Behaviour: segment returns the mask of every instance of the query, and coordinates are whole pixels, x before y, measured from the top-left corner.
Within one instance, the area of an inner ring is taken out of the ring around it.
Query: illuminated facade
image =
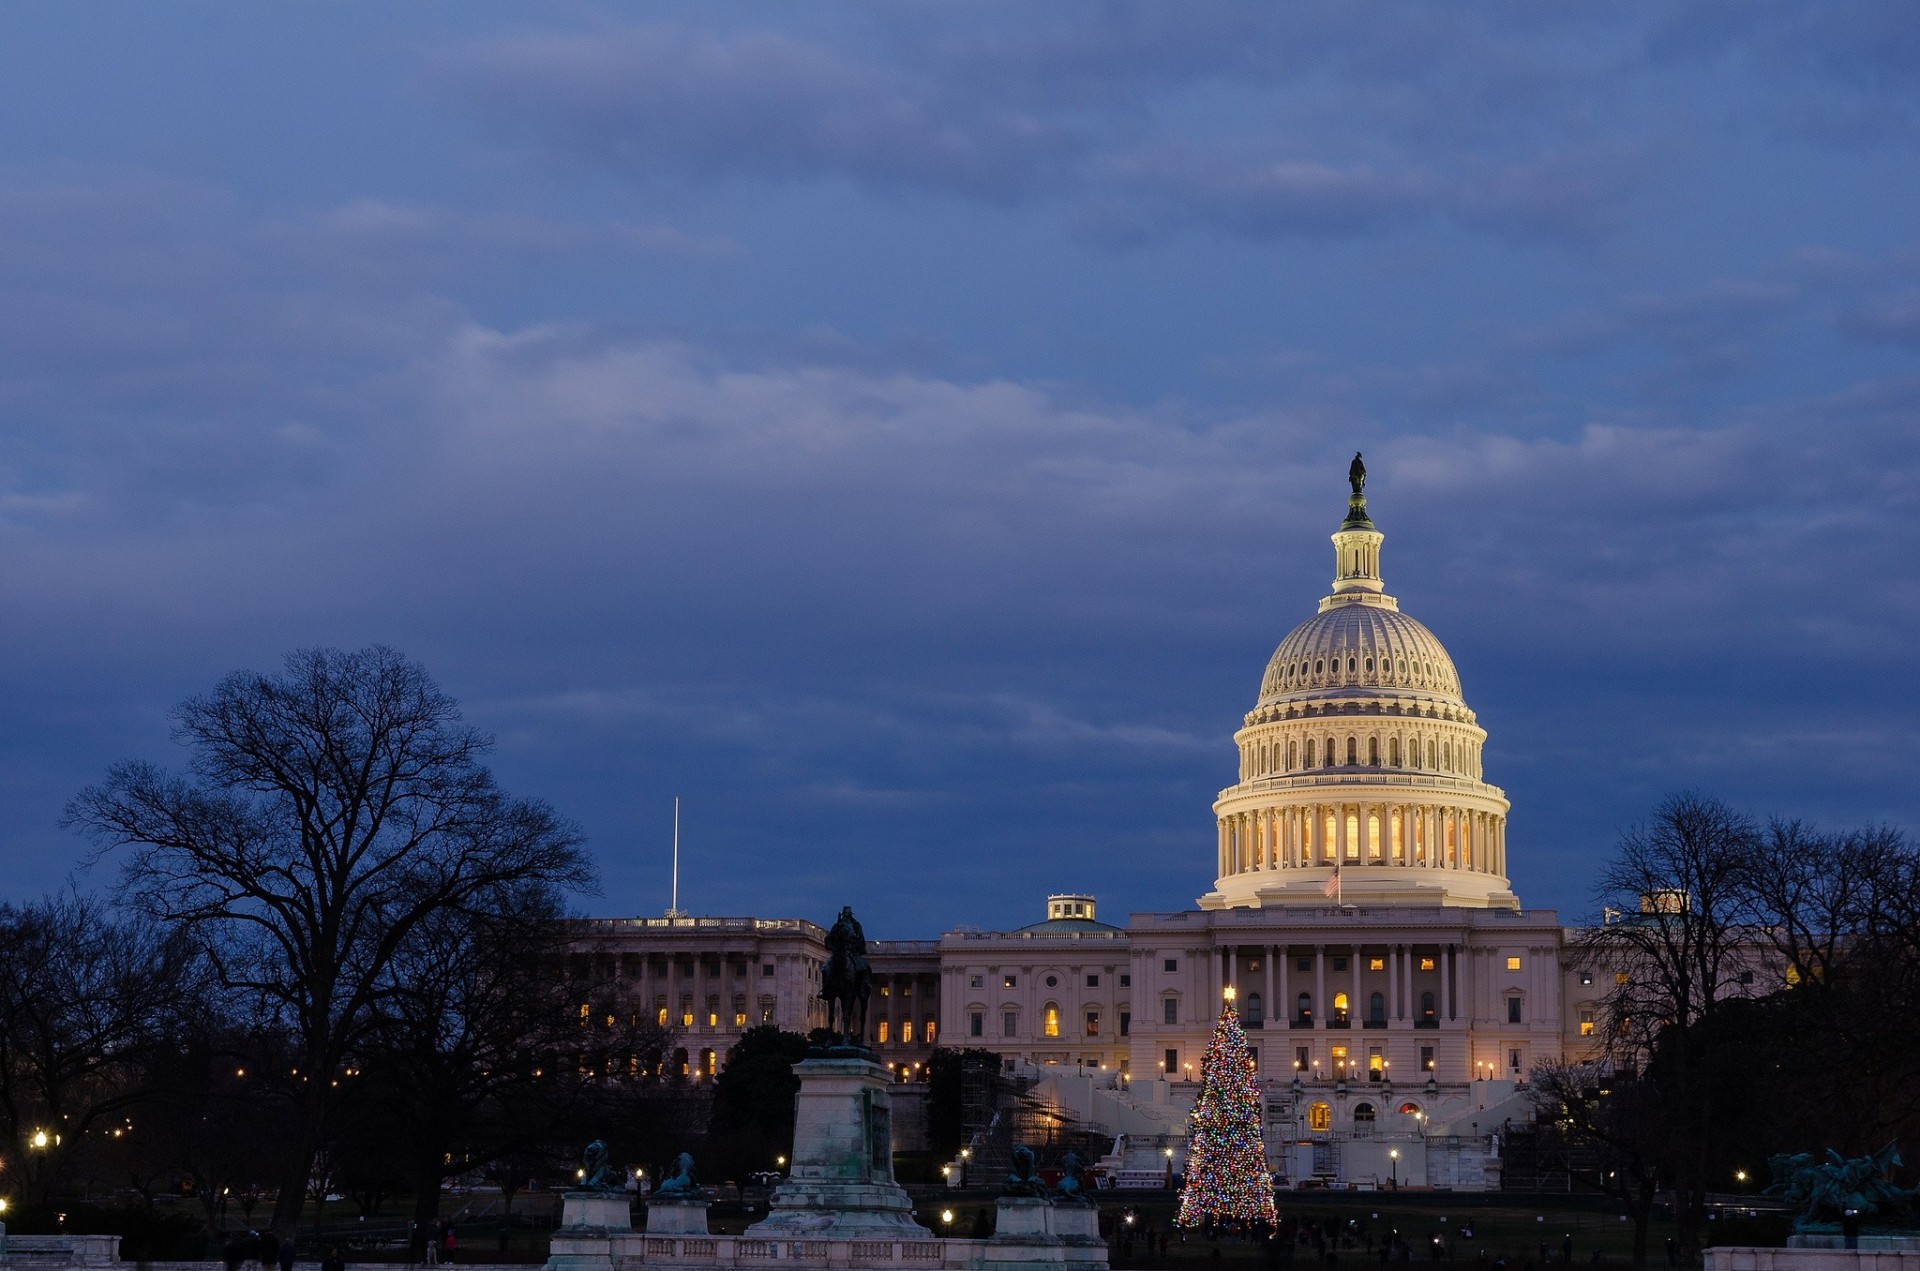
[[[986,1048],[1046,1079],[1077,1118],[1155,1145],[1179,1142],[1202,1056],[1224,995],[1234,993],[1266,1092],[1269,1151],[1277,1169],[1294,1177],[1370,1178],[1478,1189],[1498,1181],[1498,1128],[1529,1116],[1522,1083],[1535,1062],[1589,1052],[1602,987],[1562,959],[1569,938],[1554,912],[1524,910],[1506,880],[1508,799],[1482,775],[1484,732],[1466,701],[1457,669],[1439,640],[1383,590],[1380,533],[1357,489],[1336,533],[1333,591],[1278,645],[1236,742],[1239,779],[1217,797],[1213,884],[1193,908],[1130,915],[1124,927],[1099,920],[1091,894],[1048,896],[1045,920],[1010,932],[957,929],[932,942],[876,943],[876,1031],[881,1058],[910,1080],[935,1044]],[[750,933],[683,920],[645,920],[630,938],[647,947],[643,997],[749,1004],[743,1019],[812,1026],[823,935],[812,923],[774,922]],[[725,1010],[692,1013],[722,1055],[731,1038]],[[668,962],[690,985],[653,979]]]

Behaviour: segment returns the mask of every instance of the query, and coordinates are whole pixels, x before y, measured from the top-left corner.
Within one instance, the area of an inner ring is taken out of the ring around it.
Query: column
[[[1283,1027],[1291,1027],[1292,1011],[1288,947],[1283,944],[1273,948],[1279,961],[1278,986],[1278,1010],[1269,1010],[1272,1017],[1283,1022]]]
[[[1209,1004],[1203,1012],[1197,1013],[1196,1018],[1209,1023],[1217,1016],[1221,1000],[1220,961],[1219,950],[1209,942],[1205,952],[1209,966],[1207,985],[1210,995]]]
[[[1316,981],[1313,1002],[1313,1023],[1316,1028],[1324,1028],[1328,1017],[1328,1010],[1326,992],[1326,967],[1325,946],[1317,943],[1314,947],[1314,957]]]
[[[1264,981],[1264,995],[1263,1000],[1265,1016],[1269,1030],[1277,1026],[1277,1021],[1282,1018],[1276,1010],[1274,953],[1276,949],[1271,945],[1263,945]]]
[[[1365,1018],[1365,1009],[1363,993],[1362,972],[1364,957],[1362,946],[1357,941],[1352,945],[1351,966],[1351,975],[1352,985],[1349,1016],[1350,1026],[1357,1031],[1362,1027],[1362,1022]]]
[[[1388,992],[1387,1015],[1390,1022],[1400,1018],[1399,1004],[1400,996],[1399,991],[1400,945],[1389,945],[1387,953],[1388,977]]]
[[[1217,823],[1217,850],[1218,876],[1224,876],[1228,872],[1226,868],[1227,858],[1227,835],[1226,822],[1223,817]]]
[[[1345,804],[1341,804],[1334,807],[1335,825],[1335,856],[1336,862],[1344,865],[1348,857],[1348,821]]]
[[[1442,1021],[1450,1021],[1453,1017],[1453,999],[1452,988],[1454,959],[1453,954],[1454,946],[1450,943],[1441,946],[1439,964],[1441,987],[1441,1004],[1440,1017]]]

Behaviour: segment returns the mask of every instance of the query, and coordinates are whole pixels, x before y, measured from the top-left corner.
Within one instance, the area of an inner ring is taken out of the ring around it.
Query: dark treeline
[[[1671,1193],[1683,1258],[1697,1263],[1710,1195],[1759,1191],[1769,1183],[1768,1157],[1774,1153],[1831,1150],[1862,1156],[1896,1140],[1920,1144],[1920,851],[1889,827],[1824,832],[1793,819],[1761,822],[1712,798],[1677,795],[1624,837],[1596,889],[1600,912],[1571,949],[1573,967],[1596,986],[1598,1061],[1542,1065],[1532,1076],[1544,1127],[1581,1151],[1589,1163],[1573,1171],[1577,1182],[1618,1196],[1636,1219],[1636,1265],[1645,1265],[1645,1226],[1659,1195]]]
[[[483,1174],[510,1194],[534,1180],[564,1181],[591,1136],[625,1144],[627,1161],[652,1163],[684,1129],[670,1034],[622,1007],[608,985],[585,978],[602,959],[568,955],[567,899],[594,884],[576,829],[543,803],[502,793],[480,760],[489,746],[420,667],[388,649],[296,652],[278,676],[238,674],[174,710],[174,736],[186,752],[183,772],[125,762],[71,802],[66,819],[120,875],[118,892],[0,906],[0,1153],[19,1231],[59,1198],[191,1192],[212,1229],[217,1217],[290,1233],[313,1196],[342,1192],[365,1212],[404,1196],[423,1234],[436,1218],[445,1179]]]

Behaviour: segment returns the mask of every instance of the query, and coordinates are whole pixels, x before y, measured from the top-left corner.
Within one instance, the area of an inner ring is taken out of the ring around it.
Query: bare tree
[[[1638,1123],[1659,1126],[1661,1141],[1656,1156],[1674,1189],[1679,1243],[1683,1257],[1696,1262],[1716,1127],[1707,1029],[1726,999],[1739,991],[1739,972],[1750,965],[1756,941],[1750,882],[1762,846],[1755,822],[1717,800],[1691,793],[1668,797],[1649,820],[1628,832],[1602,873],[1595,895],[1602,908],[1601,921],[1586,928],[1575,943],[1575,960],[1614,981],[1603,1003],[1606,1017],[1605,1054],[1614,1067],[1655,1083],[1663,1096],[1664,1116]]]
[[[70,803],[65,820],[106,851],[127,847],[124,893],[148,913],[194,930],[213,954],[223,981],[275,1005],[299,1055],[300,1098],[290,1131],[272,1226],[286,1235],[296,1222],[337,1077],[394,982],[388,973],[398,952],[422,922],[442,910],[462,907],[493,889],[530,879],[563,889],[587,889],[593,878],[576,830],[544,803],[504,795],[480,761],[491,740],[463,724],[456,705],[417,664],[387,647],[351,652],[319,648],[292,653],[278,677],[239,672],[173,711],[174,737],[188,752],[190,777],[174,776],[147,762],[124,762]]]
[[[1549,1130],[1593,1151],[1594,1169],[1575,1173],[1570,1181],[1621,1201],[1633,1221],[1632,1266],[1641,1271],[1648,1265],[1648,1232],[1660,1186],[1661,1158],[1667,1145],[1665,1116],[1658,1093],[1635,1073],[1621,1071],[1604,1061],[1581,1063],[1542,1063],[1533,1068],[1530,1093],[1540,1120]]]
[[[68,893],[20,907],[0,904],[0,1112],[10,1166],[32,1201],[43,1202],[90,1134],[125,1133],[128,1115],[154,1092],[152,1061],[194,993],[195,960],[189,942],[142,918],[117,915],[99,898]]]

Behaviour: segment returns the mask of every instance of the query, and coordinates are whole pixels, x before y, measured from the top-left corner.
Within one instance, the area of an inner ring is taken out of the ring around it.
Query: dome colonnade
[[[1518,908],[1506,879],[1505,826],[1509,805],[1502,791],[1482,780],[1481,756],[1486,734],[1467,705],[1453,663],[1438,639],[1383,590],[1379,565],[1383,536],[1371,522],[1363,494],[1365,472],[1356,458],[1347,517],[1333,537],[1337,578],[1315,614],[1281,641],[1267,668],[1258,700],[1237,735],[1240,780],[1217,798],[1217,878],[1213,891],[1198,901],[1203,908],[1325,904],[1336,868],[1342,899],[1369,904]]]

